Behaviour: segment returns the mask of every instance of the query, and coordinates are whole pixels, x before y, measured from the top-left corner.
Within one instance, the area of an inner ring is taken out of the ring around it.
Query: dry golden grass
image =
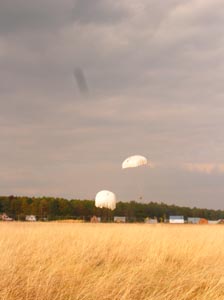
[[[163,300],[188,300],[193,299],[214,300],[224,300],[224,225],[172,225],[102,224],[20,223],[0,223],[0,300],[136,300],[148,299]]]

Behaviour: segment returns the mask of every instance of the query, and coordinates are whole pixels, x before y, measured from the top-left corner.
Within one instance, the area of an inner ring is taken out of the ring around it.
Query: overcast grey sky
[[[220,0],[141,0],[137,1],[123,0],[119,1],[107,0],[0,0],[0,191],[0,195],[62,196],[68,198],[93,199],[99,190],[108,189],[114,192],[119,200],[131,200],[143,196],[143,201],[160,201],[182,205],[224,209],[224,100],[224,2]],[[126,157],[133,154],[145,155],[154,167],[121,171],[121,163]]]

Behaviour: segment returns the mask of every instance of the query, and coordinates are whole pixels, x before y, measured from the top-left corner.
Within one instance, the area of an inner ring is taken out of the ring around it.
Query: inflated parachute
[[[134,155],[125,159],[122,164],[122,169],[135,168],[143,166],[149,165],[146,157],[145,157],[141,155]],[[135,174],[135,175],[135,178],[132,178],[132,185],[134,181],[135,182],[137,190],[138,190],[138,199],[141,200],[143,199],[142,192],[140,186],[140,182],[143,180],[140,180],[141,176],[140,178],[136,177],[136,176],[139,176],[141,174],[138,172],[132,172],[128,171],[127,173],[133,173],[132,176]]]
[[[135,156],[131,156],[124,160],[122,164],[122,169],[129,168],[133,168],[145,165],[149,164],[148,163],[147,159],[143,156],[139,155],[133,155]]]
[[[101,208],[107,208],[113,210],[116,208],[116,197],[114,193],[106,190],[101,190],[103,191],[98,192],[95,198],[95,206]]]

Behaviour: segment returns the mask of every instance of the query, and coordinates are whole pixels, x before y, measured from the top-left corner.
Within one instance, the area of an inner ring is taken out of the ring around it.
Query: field
[[[144,299],[167,300],[188,300],[193,299],[214,300],[224,300],[224,225],[179,225],[95,224],[31,223],[1,223],[0,225],[0,300],[140,300]]]

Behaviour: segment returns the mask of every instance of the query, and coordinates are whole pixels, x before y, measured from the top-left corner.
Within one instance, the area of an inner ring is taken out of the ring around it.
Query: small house
[[[117,223],[125,223],[126,221],[126,217],[122,216],[114,216],[114,222]]]
[[[152,218],[154,219],[150,218],[147,217],[145,220],[145,223],[148,224],[157,224],[158,222],[157,218]]]
[[[4,213],[0,215],[0,220],[5,221],[13,221],[13,219],[9,217],[8,216],[6,213]]]
[[[219,220],[208,220],[208,224],[213,224],[214,225],[219,224]]]
[[[93,216],[90,221],[92,223],[97,223],[101,222],[101,218],[96,216]]]
[[[188,223],[191,224],[199,224],[200,220],[200,218],[196,217],[188,217]]]
[[[200,218],[199,224],[208,224],[208,220],[204,218]]]
[[[169,223],[172,224],[184,224],[184,216],[170,216],[169,219]]]
[[[35,215],[27,215],[25,219],[27,221],[32,222],[36,222],[37,220]]]

